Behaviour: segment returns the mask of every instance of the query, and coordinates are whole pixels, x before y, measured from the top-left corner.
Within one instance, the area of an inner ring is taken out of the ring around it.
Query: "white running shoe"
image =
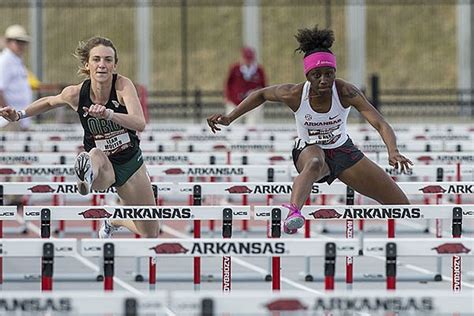
[[[89,153],[85,152],[81,152],[76,158],[74,168],[77,179],[78,192],[82,195],[86,195],[90,193],[92,185],[93,177],[93,171],[91,163],[91,159]]]
[[[114,232],[120,229],[111,225],[109,220],[107,219],[103,221],[100,229],[98,234],[100,239],[107,239],[112,238]]]

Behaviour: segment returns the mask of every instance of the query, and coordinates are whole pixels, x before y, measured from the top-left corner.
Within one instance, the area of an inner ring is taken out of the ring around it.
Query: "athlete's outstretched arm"
[[[219,124],[227,126],[246,113],[256,108],[261,105],[266,101],[281,102],[286,104],[295,111],[295,100],[299,99],[299,94],[298,89],[301,84],[283,84],[281,85],[275,85],[256,90],[249,94],[232,112],[227,115],[219,114],[215,114],[208,117],[207,121],[213,133],[221,129],[216,125]]]
[[[400,154],[397,145],[395,133],[391,127],[383,117],[365,97],[359,89],[350,83],[340,81],[342,84],[341,98],[343,99],[343,104],[349,104],[356,108],[362,115],[379,133],[387,148],[389,156],[389,164],[397,169],[399,163],[402,170],[408,169],[413,164],[411,160]]]
[[[26,107],[25,112],[25,117],[35,116],[42,113],[55,108],[63,106],[67,104],[73,108],[73,109],[77,109],[78,98],[80,89],[80,86],[73,85],[65,88],[63,90],[60,94],[53,96],[49,96],[41,98],[35,101]],[[16,121],[22,118],[20,113],[13,108],[9,106],[0,109],[0,116],[1,116],[10,121]]]

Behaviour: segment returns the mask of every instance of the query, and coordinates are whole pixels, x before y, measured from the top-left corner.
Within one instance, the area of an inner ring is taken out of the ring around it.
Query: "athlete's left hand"
[[[8,121],[10,122],[17,121],[19,117],[17,112],[14,108],[7,106],[6,107],[0,108],[0,117],[2,117]]]
[[[389,152],[389,158],[388,156],[389,164],[389,165],[397,169],[400,167],[400,170],[403,171],[410,169],[413,164],[411,160],[402,155],[396,150],[397,151]]]
[[[216,133],[216,131],[220,131],[221,129],[222,128],[218,127],[218,124],[226,126],[229,126],[231,122],[228,116],[221,114],[213,114],[207,118],[207,122],[213,133]]]
[[[89,107],[83,107],[85,117],[88,113],[88,115],[99,118],[104,119],[106,119],[107,115],[108,115],[106,107],[100,104],[93,104]]]

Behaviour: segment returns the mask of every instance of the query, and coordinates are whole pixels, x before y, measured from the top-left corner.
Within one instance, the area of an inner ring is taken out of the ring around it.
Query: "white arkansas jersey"
[[[339,147],[347,141],[348,137],[346,130],[347,120],[350,108],[344,108],[340,102],[335,82],[332,87],[332,100],[330,110],[326,113],[320,113],[313,110],[310,105],[309,98],[309,93],[311,84],[308,80],[304,85],[299,109],[294,113],[296,122],[298,137],[307,143],[316,144],[325,149],[330,149]]]

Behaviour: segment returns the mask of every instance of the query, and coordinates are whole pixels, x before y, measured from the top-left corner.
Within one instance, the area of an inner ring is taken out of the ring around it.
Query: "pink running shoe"
[[[290,212],[289,212],[287,217],[284,222],[284,232],[288,234],[295,234],[299,228],[300,228],[304,225],[305,219],[302,215],[300,210],[293,204],[283,204],[283,208],[284,207],[288,208]]]

